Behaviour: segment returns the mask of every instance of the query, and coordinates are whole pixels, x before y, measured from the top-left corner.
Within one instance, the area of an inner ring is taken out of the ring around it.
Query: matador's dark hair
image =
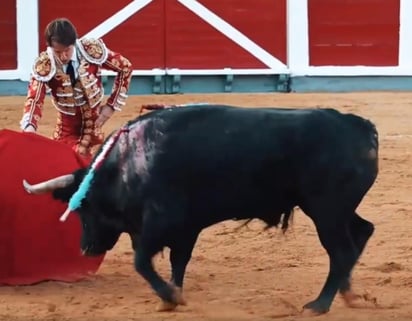
[[[71,21],[66,18],[58,18],[48,23],[50,24],[46,26],[44,34],[47,45],[51,46],[53,42],[66,46],[74,45],[76,40],[78,37],[77,32],[75,26],[71,22]]]

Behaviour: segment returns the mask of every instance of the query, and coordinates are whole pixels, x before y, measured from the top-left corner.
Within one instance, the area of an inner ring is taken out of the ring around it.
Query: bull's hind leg
[[[329,271],[326,281],[319,295],[314,301],[307,303],[304,307],[305,310],[317,315],[325,313],[329,311],[332,302],[343,282],[348,279],[353,268],[359,256],[359,251],[355,251],[355,246],[348,227],[349,221],[353,214],[345,215],[345,213],[337,213],[331,217],[331,211],[321,211],[311,215],[316,226],[321,243],[327,252],[329,257],[330,264]]]
[[[359,258],[362,254],[364,249],[368,241],[372,235],[374,231],[374,225],[370,222],[364,219],[355,213],[355,214],[349,224],[348,227],[355,246],[354,250],[357,252]],[[346,304],[351,307],[357,307],[356,302],[361,297],[353,292],[351,288],[351,281],[350,276],[344,280],[339,289],[339,291],[344,299]]]

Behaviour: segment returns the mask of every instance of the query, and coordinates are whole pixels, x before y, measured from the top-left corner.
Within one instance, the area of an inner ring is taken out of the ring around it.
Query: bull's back
[[[263,108],[246,108],[222,106],[204,106],[202,107],[188,107],[172,110],[168,113],[159,115],[163,124],[162,141],[159,148],[163,152],[158,155],[158,166],[164,166],[171,169],[178,165],[185,171],[199,174],[203,172],[207,174],[226,172],[226,174],[238,172],[256,171],[267,162],[282,162],[293,155],[295,151],[294,144],[294,137],[305,112],[295,111],[286,109],[282,110]]]
[[[162,129],[162,141],[159,148],[167,153],[160,154],[158,158],[165,157],[185,165],[187,169],[194,167],[198,170],[204,167],[223,168],[226,164],[228,170],[236,170],[230,166],[244,164],[249,168],[254,168],[253,164],[259,165],[263,161],[284,162],[294,160],[306,161],[310,158],[325,157],[334,154],[340,157],[353,156],[373,147],[377,148],[377,133],[373,124],[367,120],[353,114],[342,114],[332,109],[300,109],[278,108],[244,108],[228,106],[213,106],[179,108],[158,114]]]

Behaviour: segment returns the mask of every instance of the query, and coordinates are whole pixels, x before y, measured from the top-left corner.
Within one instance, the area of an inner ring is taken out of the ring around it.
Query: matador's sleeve
[[[107,105],[111,106],[114,110],[121,110],[125,104],[132,75],[132,66],[131,62],[120,54],[109,49],[106,46],[101,39],[82,39],[80,48],[82,49],[83,53],[86,57],[86,59],[93,63],[100,64],[103,69],[114,71],[116,74],[111,92],[107,101]]]
[[[55,67],[53,63],[46,52],[42,52],[33,65],[33,69],[28,86],[28,90],[23,111],[23,116],[20,122],[20,127],[23,131],[28,125],[32,125],[37,131],[38,123],[42,116],[43,105],[46,93],[46,87],[47,83],[54,75],[55,71]]]

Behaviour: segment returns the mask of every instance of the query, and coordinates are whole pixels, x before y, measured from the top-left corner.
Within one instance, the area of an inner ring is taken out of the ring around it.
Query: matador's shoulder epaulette
[[[48,51],[44,51],[40,53],[38,57],[36,58],[34,63],[32,72],[35,79],[39,81],[46,82],[50,81],[52,79],[56,72],[56,67],[55,62],[53,56],[53,54],[49,52],[49,49]]]
[[[77,46],[81,54],[88,62],[101,65],[107,60],[108,54],[108,50],[106,46],[103,41],[104,40],[99,39],[89,38],[77,39]]]

